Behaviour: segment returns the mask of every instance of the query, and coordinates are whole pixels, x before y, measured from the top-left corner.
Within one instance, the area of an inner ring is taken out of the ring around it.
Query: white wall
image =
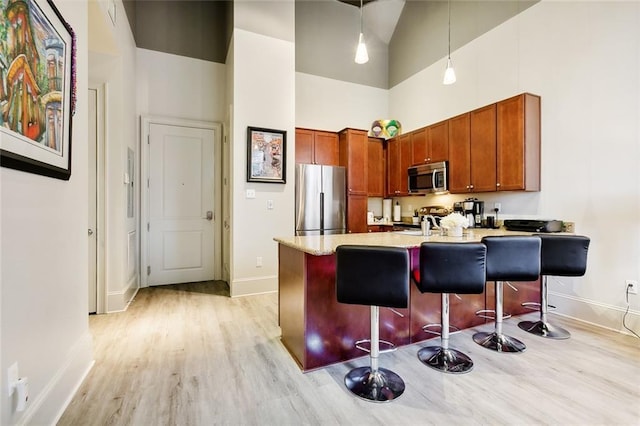
[[[451,54],[458,80],[452,87],[441,84],[445,63],[444,59],[390,89],[390,113],[402,122],[405,130],[411,130],[525,91],[542,96],[542,190],[538,193],[473,195],[488,201],[502,201],[504,216],[520,216],[561,219],[576,222],[576,232],[592,237],[587,274],[584,278],[564,279],[551,285],[551,303],[559,307],[557,312],[622,331],[622,317],[625,307],[624,279],[640,279],[640,14],[640,2],[563,2],[543,1]],[[640,296],[631,296],[632,315],[629,322],[637,332],[639,325]]]
[[[301,127],[331,131],[338,131],[348,127],[366,130],[370,129],[374,120],[392,118],[388,116],[388,90],[298,72],[295,74],[296,82],[295,92],[296,112],[295,123],[296,127]]]
[[[233,39],[233,109],[231,149],[232,175],[231,271],[230,286],[232,296],[273,291],[277,291],[277,245],[272,238],[279,235],[291,235],[293,231],[294,197],[294,181],[295,85],[295,50],[293,42],[235,28]],[[246,182],[247,148],[247,126],[251,126],[282,130],[287,131],[286,164],[286,184]],[[245,199],[245,191],[250,188],[256,191],[256,199]],[[256,257],[262,257],[264,266],[256,267]],[[272,210],[267,210],[267,200],[273,200],[274,206]]]
[[[77,110],[73,118],[72,139],[72,174],[68,182],[4,168],[0,168],[0,232],[1,236],[0,283],[0,333],[2,340],[0,353],[0,424],[53,424],[92,364],[92,343],[88,328],[87,301],[87,226],[88,222],[87,177],[87,133],[88,46],[87,3],[69,0],[55,2],[58,9],[75,31],[77,42]],[[15,413],[15,402],[8,397],[6,371],[13,362],[18,362],[20,376],[29,377],[30,393],[27,409],[21,413]]]
[[[138,114],[169,117],[212,122],[222,122],[226,115],[224,99],[225,91],[226,67],[222,64],[165,53],[140,48],[136,49],[137,67],[136,73],[137,107]]]

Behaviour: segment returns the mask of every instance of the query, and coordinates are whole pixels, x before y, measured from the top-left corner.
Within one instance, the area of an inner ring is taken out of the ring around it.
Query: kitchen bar
[[[335,288],[335,250],[337,246],[346,244],[400,247],[406,248],[410,253],[412,269],[418,265],[419,248],[422,241],[473,242],[489,235],[531,235],[526,232],[506,231],[502,229],[470,229],[461,237],[433,236],[417,236],[395,233],[372,233],[274,238],[279,244],[279,322],[282,342],[304,372],[367,355],[355,347],[355,341],[367,338],[369,334],[369,308],[365,306],[339,304],[336,299]],[[398,346],[402,346],[437,337],[423,330],[423,325],[440,323],[440,296],[436,294],[421,294],[414,283],[410,283],[410,300],[408,309],[380,308],[380,338]],[[488,320],[475,314],[480,310],[494,308],[494,286],[487,286],[483,294],[452,296],[450,309],[451,325],[463,329],[485,324]],[[522,303],[539,300],[540,288],[539,281],[514,284],[513,288],[505,286],[504,311],[514,315],[530,312]]]

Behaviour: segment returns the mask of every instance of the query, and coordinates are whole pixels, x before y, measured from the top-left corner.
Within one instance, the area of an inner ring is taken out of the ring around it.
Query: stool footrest
[[[479,310],[475,312],[475,315],[482,318],[493,320],[495,320],[495,310]],[[511,318],[512,315],[509,313],[503,313],[503,315],[502,320]],[[494,315],[487,315],[485,314],[490,313]]]
[[[364,339],[355,342],[355,347],[358,349],[363,351],[367,353],[371,352],[370,346],[371,340],[369,339]],[[378,344],[388,346],[388,348],[379,350],[380,354],[384,353],[393,352],[397,350],[397,346],[391,342],[380,339]],[[362,346],[363,343],[369,343],[369,347]]]
[[[432,334],[437,336],[441,336],[442,332],[442,325],[438,323],[433,323],[431,324],[427,324],[422,327],[422,330],[428,334]],[[449,334],[451,335],[455,334],[460,333],[461,330],[458,327],[451,325],[449,327]],[[431,330],[431,329],[436,327],[439,331]]]

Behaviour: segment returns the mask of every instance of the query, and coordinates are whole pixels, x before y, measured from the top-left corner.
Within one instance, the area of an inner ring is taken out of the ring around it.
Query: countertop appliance
[[[435,162],[437,163],[424,164],[408,167],[408,188],[410,194],[445,193],[448,192],[448,185],[447,162]]]
[[[475,221],[474,227],[479,228],[483,226],[482,224],[484,217],[484,201],[475,200],[474,203],[473,209],[474,217],[474,223]]]
[[[504,220],[504,225],[507,230],[514,231],[541,232],[547,233],[560,232],[562,231],[562,221],[558,220],[548,220],[526,219],[514,219],[512,220]]]
[[[306,164],[297,164],[295,171],[295,231],[297,236],[336,234],[346,233],[346,176],[344,167]]]

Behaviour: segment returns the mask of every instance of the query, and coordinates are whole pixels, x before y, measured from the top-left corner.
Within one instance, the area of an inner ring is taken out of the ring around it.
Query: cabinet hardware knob
[[[496,186],[499,187],[500,187],[500,183],[497,183]]]

